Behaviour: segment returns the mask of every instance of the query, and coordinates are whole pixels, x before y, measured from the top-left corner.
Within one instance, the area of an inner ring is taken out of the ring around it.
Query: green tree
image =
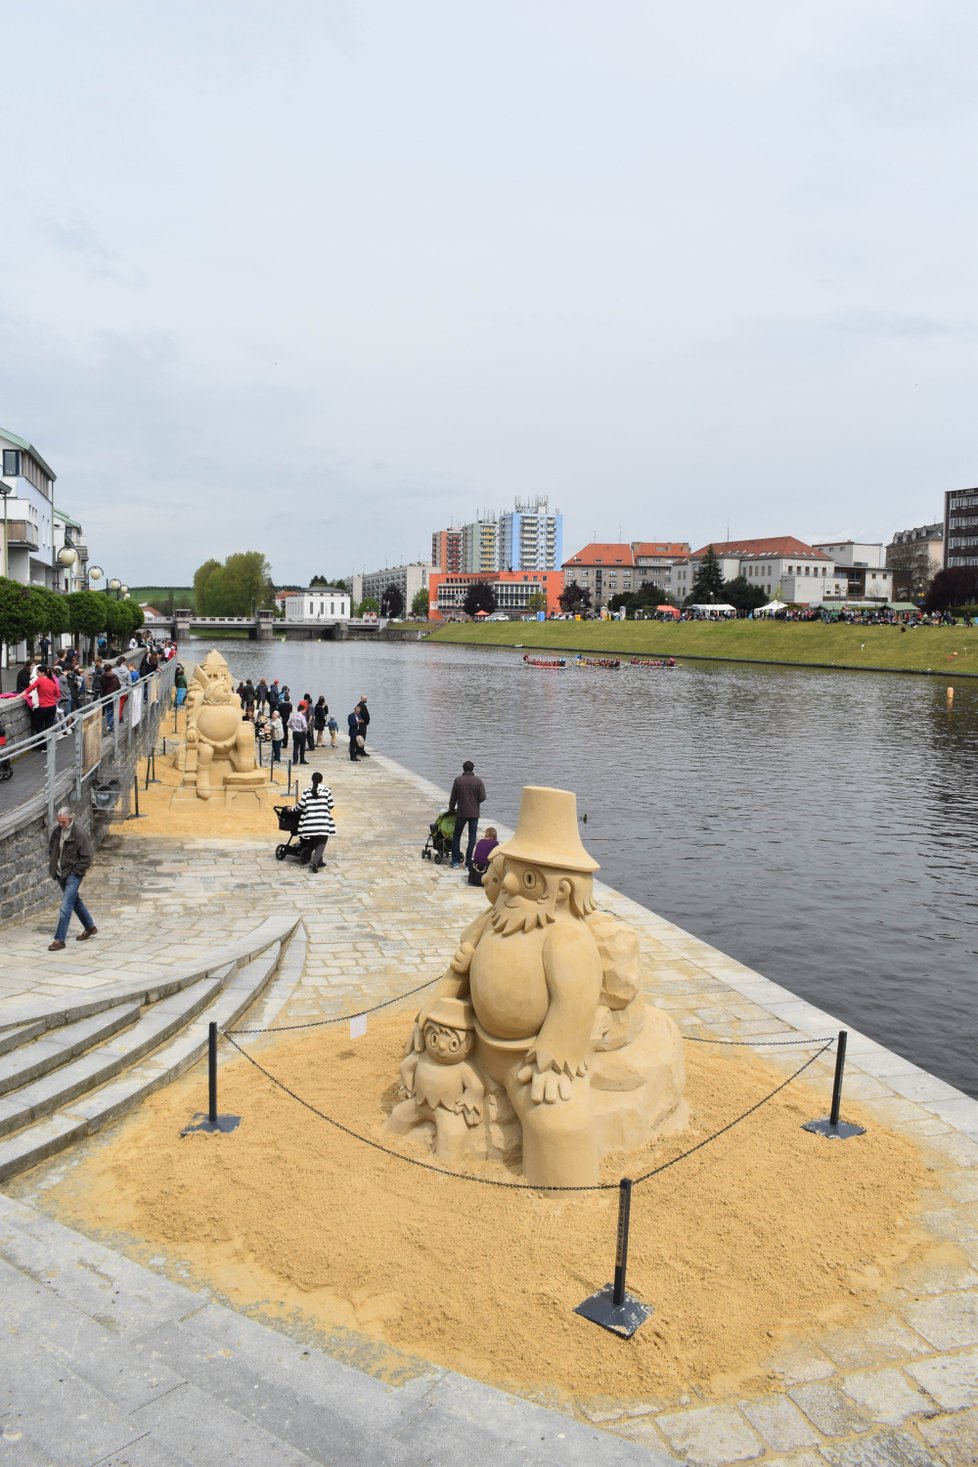
[[[639,603],[637,597],[630,593],[617,593],[610,598],[608,605],[608,609],[612,612],[617,612],[623,609],[634,612]]]
[[[690,594],[685,604],[711,604],[725,600],[725,584],[718,557],[711,544],[707,549],[696,572]]]
[[[37,633],[47,632],[54,637],[69,630],[69,616],[65,597],[58,593],[42,586],[31,586],[30,591],[31,598],[36,608]]]
[[[404,597],[398,586],[390,582],[385,588],[381,596],[380,605],[380,611],[383,616],[389,618],[400,617],[404,610]]]
[[[198,616],[251,616],[257,609],[273,604],[273,593],[267,560],[259,551],[231,554],[222,565],[212,558],[199,567],[194,576],[195,604]]]
[[[649,608],[653,609],[668,602],[667,593],[657,584],[649,582],[642,584],[634,594],[634,600],[635,608]]]
[[[535,591],[529,596],[527,602],[528,611],[533,612],[545,611],[547,603],[545,593],[541,591]]]
[[[565,613],[575,615],[582,615],[592,609],[592,597],[589,589],[572,581],[567,584],[559,597],[559,604]]]
[[[923,606],[924,612],[943,611],[956,606],[972,605],[978,598],[978,570],[973,567],[948,567],[937,573],[928,590]]]
[[[15,581],[0,576],[0,641],[10,649],[20,643],[32,640],[38,629],[35,622],[35,617],[29,588]]]
[[[87,638],[89,643],[88,655],[90,660],[94,653],[94,642],[98,635],[105,630],[105,606],[108,599],[105,594],[91,591],[77,591],[65,597],[68,609],[69,621],[69,629],[74,636]]]
[[[495,591],[490,581],[480,580],[472,583],[467,590],[463,603],[463,610],[468,616],[473,617],[480,611],[490,614],[497,609],[497,599]]]
[[[194,574],[194,603],[197,614],[202,616],[220,614],[210,610],[211,603],[219,597],[222,568],[218,560],[210,559],[197,568]]]
[[[752,583],[745,576],[741,575],[724,583],[724,599],[739,611],[748,612],[767,604],[769,599],[766,591],[759,585]]]
[[[420,619],[428,619],[430,604],[428,589],[422,588],[415,595],[412,601],[411,608],[411,613],[413,617]]]
[[[355,615],[361,618],[368,613],[375,613],[379,612],[379,604],[375,598],[368,597],[363,599],[355,609]]]

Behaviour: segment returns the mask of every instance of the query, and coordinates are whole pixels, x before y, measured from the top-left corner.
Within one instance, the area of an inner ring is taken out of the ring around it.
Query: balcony
[[[38,549],[37,530],[31,522],[20,520],[8,520],[6,524],[6,535],[8,549],[23,548],[33,551]]]

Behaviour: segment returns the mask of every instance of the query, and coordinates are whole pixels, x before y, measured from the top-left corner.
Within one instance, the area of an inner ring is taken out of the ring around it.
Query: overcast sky
[[[729,535],[888,540],[893,531],[942,517],[944,489],[975,484],[976,285],[975,0],[685,0],[65,0],[4,6],[1,123],[4,210],[0,234],[0,425],[33,442],[58,475],[57,501],[83,523],[94,560],[131,583],[185,583],[205,557],[263,549],[280,583],[428,557],[432,530],[539,493],[564,512],[567,555],[592,538],[722,539]]]

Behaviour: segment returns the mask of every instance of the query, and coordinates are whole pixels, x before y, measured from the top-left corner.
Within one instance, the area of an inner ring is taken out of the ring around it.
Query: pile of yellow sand
[[[633,1193],[629,1290],[655,1306],[655,1314],[627,1344],[572,1313],[575,1304],[612,1278],[618,1191],[559,1195],[507,1190],[429,1173],[354,1141],[308,1112],[240,1057],[220,1070],[220,1109],[244,1117],[232,1135],[180,1137],[180,1127],[206,1103],[201,1070],[155,1097],[117,1136],[88,1157],[51,1195],[73,1222],[141,1240],[181,1261],[236,1302],[303,1316],[325,1331],[346,1327],[451,1368],[521,1391],[557,1390],[580,1399],[669,1398],[694,1385],[706,1393],[764,1384],[764,1362],[795,1330],[810,1336],[813,1322],[842,1323],[877,1308],[889,1273],[922,1243],[912,1219],[926,1172],[912,1144],[875,1126],[859,1140],[832,1143],[799,1130],[802,1122],[825,1112],[827,1095],[796,1082],[736,1129]],[[242,1044],[297,1093],[344,1124],[407,1154],[429,1156],[414,1142],[384,1132],[410,1017],[402,1013],[371,1020],[367,1037],[352,1042],[343,1025]],[[708,1135],[768,1093],[784,1076],[745,1051],[688,1045],[690,1131],[643,1154],[609,1159],[605,1179],[634,1176]],[[483,1163],[482,1174],[512,1177]]]

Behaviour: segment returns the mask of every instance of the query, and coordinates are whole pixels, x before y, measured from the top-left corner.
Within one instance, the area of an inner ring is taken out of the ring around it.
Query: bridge
[[[280,636],[302,640],[344,640],[350,635],[375,635],[382,624],[378,621],[362,619],[341,620],[320,617],[303,620],[284,619],[271,612],[259,611],[256,616],[200,617],[187,610],[176,609],[173,615],[146,619],[146,628],[169,635],[174,641],[183,642],[194,636],[205,638],[209,635],[218,637],[229,632],[246,632],[250,640],[268,640]]]

